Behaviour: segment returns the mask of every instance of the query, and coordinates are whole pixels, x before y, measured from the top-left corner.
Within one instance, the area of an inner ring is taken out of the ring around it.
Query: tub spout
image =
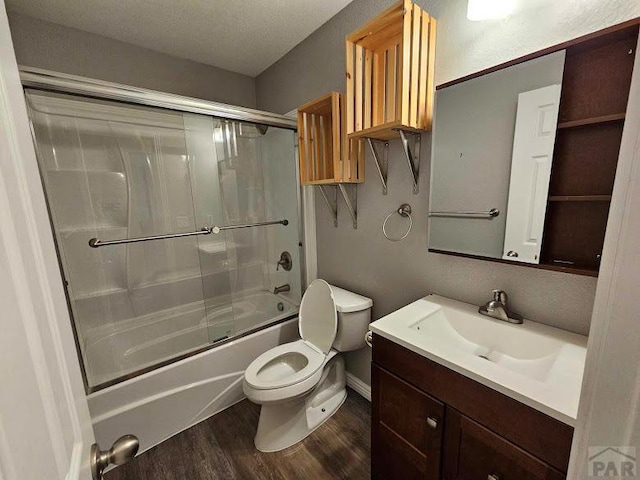
[[[288,284],[284,284],[284,285],[275,287],[273,292],[274,294],[278,294],[282,292],[289,292],[290,290],[290,285]]]

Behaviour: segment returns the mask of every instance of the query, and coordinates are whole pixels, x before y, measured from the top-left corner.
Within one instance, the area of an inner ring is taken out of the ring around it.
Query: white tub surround
[[[519,326],[480,315],[476,306],[434,295],[430,295],[406,306],[370,324],[370,330],[408,349],[536,409],[560,421],[573,426],[576,419],[586,353],[587,337],[527,320]]]

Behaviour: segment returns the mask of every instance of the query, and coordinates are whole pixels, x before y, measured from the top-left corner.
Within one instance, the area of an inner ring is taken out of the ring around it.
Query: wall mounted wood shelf
[[[346,37],[346,75],[347,79],[346,112],[347,135],[351,138],[371,138],[384,141],[399,138],[399,130],[416,133],[431,130],[434,92],[433,78],[435,54],[436,21],[410,0],[401,0]]]
[[[364,146],[362,141],[347,139],[344,123],[343,98],[338,92],[332,92],[298,108],[298,124],[300,179],[302,185],[322,185],[342,183],[360,183],[364,181]]]
[[[332,215],[334,226],[338,226],[338,192],[340,192],[353,222],[353,228],[357,228],[357,184],[364,182],[364,141],[357,139],[348,139],[345,130],[343,99],[339,93],[332,92],[298,108],[298,125],[300,180],[302,185],[317,186]],[[352,193],[348,192],[347,185],[351,185]]]
[[[400,138],[412,179],[414,194],[418,193],[419,183],[420,136],[422,132],[431,130],[433,113],[436,22],[430,15],[409,0],[401,0],[346,37],[346,72],[347,88],[345,112],[346,131],[349,139],[367,139],[382,184],[383,194],[387,193],[387,163],[388,141]],[[382,159],[374,145],[374,141],[385,143]]]

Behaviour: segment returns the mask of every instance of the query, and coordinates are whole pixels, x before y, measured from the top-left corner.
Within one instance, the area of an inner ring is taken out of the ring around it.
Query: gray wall
[[[389,194],[383,197],[371,158],[366,159],[367,182],[358,187],[358,229],[354,230],[344,204],[340,204],[339,227],[335,229],[323,199],[316,193],[316,204],[319,277],[340,286],[371,297],[374,301],[373,318],[378,318],[431,292],[479,305],[489,299],[491,288],[501,288],[510,293],[513,309],[532,319],[584,334],[588,332],[596,281],[592,278],[431,253],[427,253],[427,219],[429,192],[430,150],[430,134],[424,134],[423,138],[420,193],[413,196],[408,172],[397,141],[391,144],[389,175]],[[258,108],[280,112],[286,112],[331,90],[344,91],[344,36],[393,2],[390,0],[356,0],[257,78]],[[385,216],[404,202],[410,203],[413,209],[414,227],[407,239],[395,244],[382,237],[381,226]],[[347,370],[369,383],[370,349],[364,349],[347,355]],[[453,29],[443,17],[439,22],[438,51],[444,46],[451,47]],[[443,10],[442,2],[417,1],[436,16]]]
[[[9,13],[9,21],[18,64],[98,79],[230,104],[249,107],[256,107],[255,78],[207,65],[175,57],[94,34],[21,15]]]
[[[502,213],[492,220],[467,218],[431,217],[429,224],[429,248],[497,258],[502,258],[506,224],[514,134],[519,93],[562,83],[565,51],[560,51],[437,91],[431,174],[431,211],[488,210],[495,207]]]

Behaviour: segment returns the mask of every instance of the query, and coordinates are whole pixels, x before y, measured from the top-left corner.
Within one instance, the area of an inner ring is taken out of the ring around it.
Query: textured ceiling
[[[252,76],[256,76],[272,64],[353,0],[120,0],[5,0],[9,11],[97,34],[169,54]]]

